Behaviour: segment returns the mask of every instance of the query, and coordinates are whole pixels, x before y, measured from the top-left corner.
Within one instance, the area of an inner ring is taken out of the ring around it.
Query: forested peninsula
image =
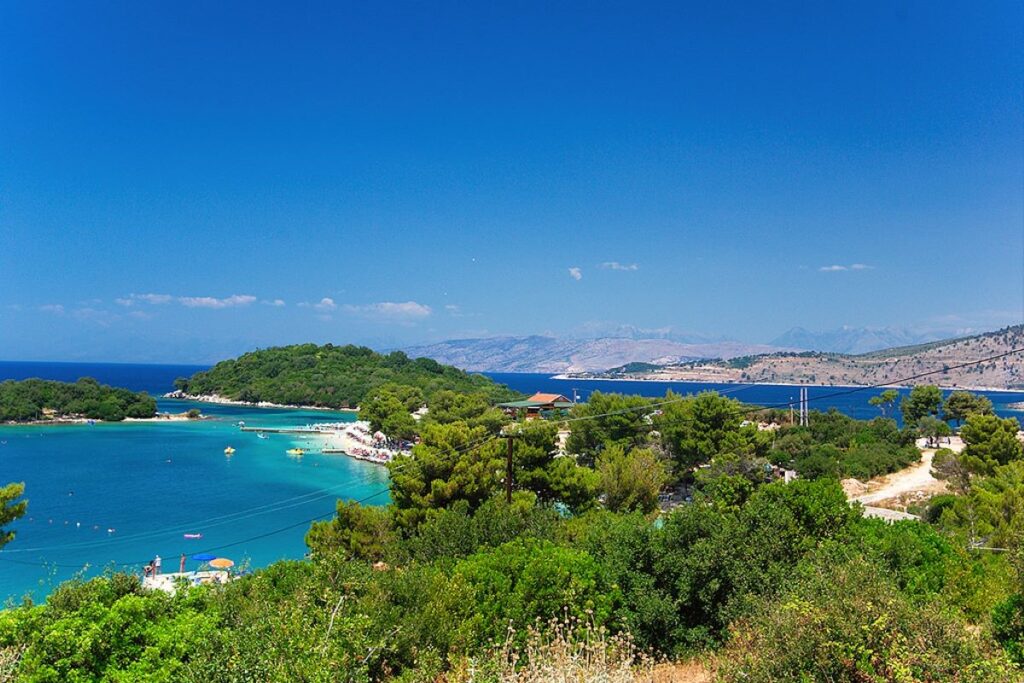
[[[153,418],[156,414],[156,400],[144,392],[134,392],[127,389],[103,385],[91,378],[82,378],[73,383],[36,379],[0,382],[0,422],[66,421],[76,419],[89,419],[107,421],[119,421],[129,418]]]
[[[383,386],[415,387],[428,401],[437,391],[448,390],[468,394],[482,394],[492,401],[510,400],[518,394],[482,375],[469,373],[427,358],[411,359],[401,351],[380,355],[367,347],[303,344],[257,350],[217,364],[209,370],[197,373],[190,378],[180,378],[174,383],[179,395],[193,398],[214,397],[255,404],[264,402],[285,405],[337,408],[357,408],[370,392]]]

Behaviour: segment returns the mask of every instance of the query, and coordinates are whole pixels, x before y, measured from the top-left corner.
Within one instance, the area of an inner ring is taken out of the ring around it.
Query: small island
[[[157,416],[155,399],[144,392],[134,392],[128,389],[104,385],[91,378],[82,378],[73,383],[36,379],[0,382],[0,423],[28,424],[96,421],[117,422],[128,420],[174,419],[174,416]],[[188,415],[179,419],[189,419]]]
[[[342,410],[356,408],[377,389],[388,386],[416,388],[425,400],[439,391],[448,390],[466,394],[483,394],[493,402],[507,401],[517,397],[516,393],[482,375],[470,373],[427,358],[412,359],[400,351],[380,355],[367,347],[303,344],[257,350],[217,364],[210,369],[175,381],[175,390],[166,397],[229,404],[244,404],[271,407],[316,408]]]

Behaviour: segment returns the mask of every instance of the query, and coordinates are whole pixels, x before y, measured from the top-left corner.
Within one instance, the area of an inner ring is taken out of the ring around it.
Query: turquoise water
[[[309,452],[301,458],[289,457],[285,451],[297,445],[313,450],[321,448],[317,438],[275,434],[264,440],[240,431],[236,422],[243,420],[250,426],[301,426],[311,422],[351,421],[351,414],[316,411],[254,409],[160,400],[160,410],[178,412],[196,406],[214,419],[192,422],[0,427],[0,480],[26,482],[27,516],[13,524],[17,539],[0,552],[0,595],[17,598],[29,592],[37,599],[45,598],[55,584],[83,570],[90,576],[112,566],[137,571],[157,553],[163,558],[164,571],[177,571],[180,555],[208,551],[257,567],[282,558],[301,558],[305,550],[303,538],[312,517],[330,515],[338,498],[367,500],[370,504],[387,504],[387,475],[383,467],[342,456]],[[201,540],[185,540],[183,533],[202,533]],[[237,450],[230,458],[222,452],[229,444]],[[200,563],[189,560],[190,570]]]
[[[0,482],[25,481],[29,513],[13,525],[18,537],[0,553],[0,596],[16,598],[28,593],[41,600],[58,583],[82,571],[91,576],[113,566],[137,571],[157,553],[163,557],[165,571],[177,570],[179,556],[208,551],[257,568],[281,558],[301,558],[306,550],[302,540],[312,518],[331,515],[337,498],[386,504],[387,474],[380,466],[337,455],[308,454],[296,460],[284,452],[297,444],[316,450],[318,442],[289,435],[273,435],[265,441],[237,429],[239,419],[251,426],[300,426],[312,422],[353,420],[350,414],[316,411],[272,410],[160,400],[160,411],[178,412],[195,406],[214,418],[203,422],[0,427],[0,472]],[[595,389],[661,397],[668,388],[683,394],[714,389],[751,403],[778,405],[794,399],[798,389],[789,386],[558,380],[539,374],[490,373],[493,378],[523,392],[552,391],[571,396],[575,388],[583,400]],[[68,381],[90,375],[106,383],[159,394],[171,389],[174,377],[192,375],[199,366],[0,362],[0,380],[38,377]],[[866,402],[877,390],[853,392],[833,387],[809,387],[813,409],[836,408],[854,417],[873,417],[878,411]],[[982,392],[993,400],[997,414],[1023,416],[1006,405],[1023,399],[1019,392]],[[183,533],[203,533],[202,540],[184,540]],[[230,444],[238,450],[230,459],[222,451]]]

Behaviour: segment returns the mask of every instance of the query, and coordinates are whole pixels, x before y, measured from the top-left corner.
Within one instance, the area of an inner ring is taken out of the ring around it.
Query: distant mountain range
[[[788,350],[784,347],[724,340],[688,343],[665,338],[606,337],[591,339],[571,339],[535,335],[453,340],[404,348],[405,353],[413,357],[423,356],[470,371],[511,372],[593,372],[637,362],[665,365],[712,358],[727,359],[742,356]]]
[[[773,346],[810,351],[830,352],[848,354],[860,354],[889,348],[926,343],[943,339],[944,335],[932,332],[914,332],[906,329],[889,327],[879,328],[845,326],[835,330],[819,332],[812,332],[800,327],[794,327],[768,343]]]
[[[856,355],[822,352],[781,352],[714,361],[704,360],[653,367],[641,364],[631,364],[597,375],[602,377],[707,382],[815,384],[820,385],[854,385],[937,384],[944,387],[1014,389],[1024,389],[1024,353],[1014,353],[1024,347],[1024,324],[980,335],[884,349]],[[975,361],[990,359],[980,364]]]

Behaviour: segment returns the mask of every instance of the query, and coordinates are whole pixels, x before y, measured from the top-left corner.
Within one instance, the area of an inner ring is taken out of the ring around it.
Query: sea
[[[0,551],[0,597],[17,603],[27,597],[40,602],[62,581],[118,570],[141,573],[143,566],[159,554],[165,572],[178,570],[183,554],[188,571],[201,565],[193,556],[213,555],[233,560],[241,572],[282,559],[300,559],[305,553],[304,536],[312,521],[331,518],[338,498],[380,506],[389,502],[387,471],[379,465],[323,452],[318,437],[274,433],[264,440],[239,426],[297,427],[316,422],[344,422],[356,419],[351,413],[219,405],[158,398],[158,410],[177,413],[196,407],[211,418],[203,421],[32,426],[0,426],[0,483],[25,482],[28,512],[11,526],[16,539]],[[585,401],[594,390],[662,397],[668,389],[681,394],[715,390],[751,404],[783,406],[798,398],[797,386],[556,379],[547,374],[489,373],[492,378],[522,393],[550,392]],[[173,379],[203,370],[206,366],[82,363],[0,362],[0,380],[36,377],[65,381],[86,377],[158,396],[172,389]],[[867,418],[878,414],[866,401],[878,391],[813,386],[809,388],[810,407],[823,410],[833,407],[854,417]],[[990,397],[1000,415],[1024,417],[1006,406],[1024,398],[1015,392],[981,392]],[[300,458],[286,453],[297,446],[307,451]]]

